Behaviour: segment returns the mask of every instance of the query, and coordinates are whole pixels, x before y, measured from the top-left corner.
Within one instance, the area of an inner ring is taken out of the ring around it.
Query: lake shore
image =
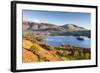
[[[81,37],[77,36],[76,37],[74,36],[46,36],[44,40],[42,41],[45,43],[51,45],[49,46],[54,46],[67,45],[67,44],[72,45],[77,47],[90,48],[91,46],[91,42],[90,44],[91,40],[91,39],[87,37],[79,36]],[[79,38],[79,39],[78,40],[78,38]],[[81,39],[83,40],[80,40]]]
[[[44,62],[59,61],[64,61],[79,60],[86,60],[91,59],[91,52],[90,50],[92,49],[88,48],[77,47],[70,44],[64,44],[63,46],[63,44],[59,46],[56,46],[56,47],[48,45],[49,44],[42,43],[42,40],[45,38],[41,37],[42,38],[38,37],[40,38],[32,37],[23,37],[23,49],[27,52],[26,54],[23,50],[23,63],[39,62]],[[29,54],[27,53],[30,52]],[[27,54],[29,55],[26,55]]]

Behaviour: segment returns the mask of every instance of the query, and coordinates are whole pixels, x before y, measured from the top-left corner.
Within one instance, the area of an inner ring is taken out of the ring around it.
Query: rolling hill
[[[68,31],[78,31],[81,30],[79,31],[83,30],[87,30],[85,28],[78,26],[74,24],[66,24],[62,26],[60,27],[62,27]]]
[[[51,23],[23,22],[23,30],[25,33],[27,30],[31,32],[40,32],[40,33],[38,33],[39,34],[41,35],[42,34],[42,35],[45,34],[45,35],[48,35],[49,34],[49,35],[73,35],[73,36],[87,36],[87,37],[90,37],[90,30],[86,29],[85,28],[81,27],[74,24],[66,24],[62,26],[58,26],[56,24],[50,24]],[[35,34],[35,33],[34,33]],[[37,33],[36,34],[37,34]]]

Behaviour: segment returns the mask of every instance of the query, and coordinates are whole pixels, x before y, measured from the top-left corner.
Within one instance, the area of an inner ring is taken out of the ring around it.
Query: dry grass
[[[26,48],[24,49],[23,50],[23,61],[24,63],[29,62],[34,62],[38,61],[36,62],[41,61],[37,59],[39,59],[39,57],[44,57],[49,61],[60,61],[61,60],[55,53],[51,53],[51,52],[43,48],[38,44],[36,43],[32,43],[31,41],[27,40],[24,39],[23,42],[23,48]],[[33,52],[34,50],[35,54]],[[31,47],[32,47],[32,48],[31,49]],[[55,55],[54,56],[54,54],[55,54]],[[37,57],[37,55],[38,55],[38,56]]]
[[[22,59],[23,63],[33,62],[37,62],[38,61],[38,57],[31,52],[23,48],[22,55]]]

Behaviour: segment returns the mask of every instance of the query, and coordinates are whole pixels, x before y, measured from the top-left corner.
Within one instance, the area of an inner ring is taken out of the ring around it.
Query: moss
[[[54,50],[54,47],[50,46],[47,44],[40,44],[41,47],[47,50]]]
[[[74,57],[70,57],[70,60],[76,60],[76,58]]]
[[[80,56],[79,55],[79,51],[76,50],[74,53],[74,57]]]
[[[37,41],[42,41],[46,38],[43,36],[40,36],[36,37]]]
[[[61,57],[63,61],[70,60],[66,57]]]
[[[86,53],[85,56],[86,59],[90,59],[90,54],[88,53]]]

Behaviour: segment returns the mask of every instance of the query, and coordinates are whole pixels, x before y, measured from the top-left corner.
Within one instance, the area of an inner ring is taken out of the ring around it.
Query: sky
[[[51,11],[44,11],[30,10],[23,10],[23,21],[30,21],[42,23],[42,22],[47,23],[55,24],[59,26],[61,26],[67,24],[73,24],[83,27],[87,29],[90,29],[91,23],[91,14],[89,13],[84,13],[80,12],[82,13],[78,12],[65,12]]]

